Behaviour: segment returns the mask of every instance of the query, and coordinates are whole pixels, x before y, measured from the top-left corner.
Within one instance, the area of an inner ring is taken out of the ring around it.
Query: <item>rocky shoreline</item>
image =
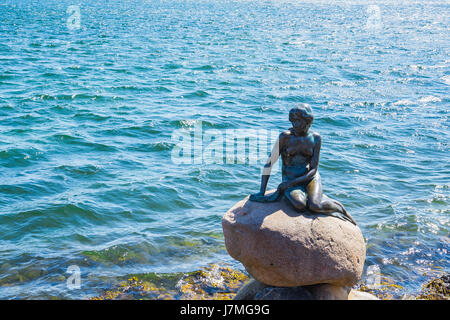
[[[176,273],[162,274],[152,273],[136,275],[131,275],[121,281],[119,285],[104,290],[100,295],[86,298],[93,300],[222,300],[243,299],[244,288],[255,281],[247,273],[224,266],[220,266],[216,264],[211,264],[199,270],[187,273]],[[432,278],[423,284],[420,291],[399,296],[400,286],[392,281],[384,281],[376,287],[361,283],[356,285],[351,288],[349,300],[368,299],[393,300],[450,300],[450,273],[443,273],[439,276]],[[301,289],[295,288],[292,291],[302,292],[310,299],[311,297]],[[264,298],[263,292],[258,296],[253,298]],[[284,300],[287,296],[279,297]],[[248,295],[245,299],[251,299]],[[301,298],[297,295],[296,299]]]

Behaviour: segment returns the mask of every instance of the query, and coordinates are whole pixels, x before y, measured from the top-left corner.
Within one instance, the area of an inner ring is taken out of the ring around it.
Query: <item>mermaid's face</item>
[[[294,114],[290,119],[291,122],[294,130],[297,135],[306,135],[312,123],[310,120],[300,116]]]

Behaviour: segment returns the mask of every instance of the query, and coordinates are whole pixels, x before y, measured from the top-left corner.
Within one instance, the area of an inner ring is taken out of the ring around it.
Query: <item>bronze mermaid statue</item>
[[[273,202],[281,200],[284,197],[297,211],[302,212],[308,210],[317,213],[332,215],[342,219],[348,220],[355,225],[357,224],[341,203],[324,195],[322,191],[322,184],[320,175],[318,169],[321,144],[321,137],[318,133],[308,131],[314,119],[311,107],[306,104],[300,104],[289,111],[289,120],[293,127],[281,133],[264,167],[261,179],[261,184],[259,192],[250,196],[250,201],[263,202]],[[269,195],[265,195],[266,188],[270,177],[272,167],[277,161],[281,153],[282,161],[282,182],[274,193]],[[335,216],[333,213],[339,213]]]

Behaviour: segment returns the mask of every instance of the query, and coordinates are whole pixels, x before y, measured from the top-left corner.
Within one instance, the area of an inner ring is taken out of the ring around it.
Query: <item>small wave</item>
[[[350,127],[351,125],[351,120],[343,117],[322,117],[321,119],[320,117],[320,122],[339,127]]]
[[[118,91],[140,91],[144,89],[145,88],[137,86],[131,85],[124,85],[120,86],[112,87],[111,90]]]
[[[416,71],[420,71],[426,69],[426,66],[418,65],[411,65],[409,66],[412,70]]]
[[[203,122],[200,120],[190,119],[188,120],[176,120],[170,121],[170,125],[171,127],[182,128],[192,128],[197,124],[199,124]]]
[[[399,100],[393,103],[392,105],[397,106],[403,106],[412,105],[415,103],[407,99],[402,99],[404,100]]]
[[[3,73],[1,74],[0,75],[0,80],[10,80],[14,78],[14,75],[10,74]]]
[[[85,100],[86,100],[109,101],[118,99],[118,97],[116,96],[92,94],[78,93],[75,93],[71,94],[61,94],[57,95],[45,94],[37,94],[30,98],[24,100],[29,100],[34,101],[38,100],[49,101],[53,100],[62,101]]]
[[[130,75],[134,73],[130,70],[125,68],[110,68],[109,70],[114,72],[122,74],[126,74]]]
[[[341,74],[347,79],[352,80],[372,80],[373,78],[366,75],[360,74],[361,73],[352,72],[344,70],[340,70]]]
[[[73,70],[78,70],[82,67],[79,65],[72,65],[65,68],[68,68],[66,69]],[[71,49],[70,47],[69,50]]]
[[[173,91],[168,88],[164,86],[158,86],[151,89],[158,92],[169,93]]]
[[[33,100],[44,100],[42,101],[49,100],[56,100],[56,97],[52,95],[46,94],[37,94],[39,95],[35,95],[30,99]]]
[[[214,67],[214,66],[207,64],[209,65],[205,65],[193,68],[191,69],[193,70],[208,71],[216,69]]]
[[[60,78],[64,76],[61,74],[56,73],[52,72],[46,72],[42,74],[41,77],[46,78],[51,78],[49,79],[56,78]]]
[[[70,114],[75,111],[74,110],[71,106],[58,104],[55,106],[50,108],[51,111],[59,114],[63,114],[65,115]]]
[[[9,239],[17,239],[25,237],[29,234],[35,232],[41,234],[45,234],[53,229],[64,230],[71,233],[72,228],[89,224],[104,225],[111,221],[111,217],[105,220],[105,216],[100,215],[92,209],[80,203],[67,203],[63,204],[56,204],[48,205],[42,208],[23,211],[17,211],[13,213],[0,216],[2,224],[8,224],[16,228],[7,235]]]
[[[193,128],[197,126],[201,126],[202,130],[209,129],[217,129],[226,128],[230,127],[225,123],[219,122],[213,122],[205,120],[197,119],[186,119],[184,120],[174,120],[169,122],[169,126],[171,127],[180,128]]]
[[[82,251],[81,253],[88,258],[96,262],[111,264],[122,264],[128,262],[143,262],[147,260],[147,255],[153,252],[158,251],[152,246],[147,246],[146,251],[144,251],[142,245],[141,247],[133,248],[132,246],[120,245],[115,245],[101,250],[90,250]]]
[[[244,74],[245,74],[244,67],[239,65],[233,65],[225,67],[220,71],[227,73]],[[233,82],[225,80],[226,81],[222,81],[229,85],[235,85]],[[258,83],[261,81],[257,80]]]
[[[444,76],[440,78],[444,81],[445,84],[450,85],[450,76],[448,75]]]
[[[87,113],[79,113],[72,116],[73,119],[78,120],[88,120],[96,122],[102,122],[111,119],[111,116],[102,115],[89,112],[85,112]]]
[[[355,87],[356,85],[356,83],[352,81],[346,80],[345,81],[339,80],[334,80],[327,83],[327,85],[330,85],[340,87]]]
[[[63,165],[59,166],[54,169],[58,171],[60,170],[66,173],[66,174],[78,176],[87,176],[94,175],[102,170],[100,166],[90,164],[79,166]]]
[[[149,125],[134,126],[118,128],[107,129],[99,131],[101,133],[106,135],[117,136],[139,137],[141,138],[144,136],[155,136],[163,132],[159,129],[154,128],[153,125],[149,124]]]
[[[171,63],[167,64],[163,67],[163,69],[174,70],[179,69],[185,67],[181,64]]]
[[[424,97],[420,99],[419,98],[419,102],[424,103],[435,102],[439,102],[443,101],[439,98],[434,96],[426,96]]]
[[[8,124],[16,126],[21,125],[23,125],[27,127],[31,124],[37,124],[44,123],[49,121],[49,118],[45,117],[42,116],[36,113],[32,112],[32,113],[23,114],[16,116],[11,117],[3,120],[3,124]]]
[[[49,195],[55,192],[60,192],[64,187],[58,182],[54,180],[44,179],[33,179],[28,181],[21,183],[8,184],[0,185],[0,195],[4,196],[7,195],[8,201],[9,203],[13,203],[16,200],[22,203],[24,201],[28,199],[32,199],[37,196],[40,197],[45,195]]]
[[[206,97],[210,95],[208,92],[202,90],[198,90],[187,94],[183,94],[181,97],[189,99],[190,98],[201,98]]]
[[[37,149],[28,149],[13,148],[9,149],[0,151],[0,161],[3,166],[8,167],[14,167],[25,166],[30,165],[33,161],[46,159],[43,152]]]
[[[89,147],[99,151],[117,151],[116,147],[113,146],[100,143],[88,141],[83,138],[79,137],[72,136],[68,134],[54,134],[49,138],[57,142],[69,145],[75,145]]]
[[[156,152],[167,151],[172,150],[175,145],[174,143],[168,142],[155,142],[157,143],[140,144],[135,146],[131,146],[130,149],[135,151],[148,152]]]

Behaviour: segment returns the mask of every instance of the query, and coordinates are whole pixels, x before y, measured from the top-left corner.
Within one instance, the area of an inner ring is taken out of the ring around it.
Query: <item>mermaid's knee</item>
[[[308,201],[308,209],[314,212],[319,212],[323,211],[322,205],[319,203],[315,201]]]
[[[285,195],[285,197],[292,206],[298,210],[305,210],[306,208],[306,203],[302,202],[300,199],[296,199],[289,193],[291,192],[286,192]]]

